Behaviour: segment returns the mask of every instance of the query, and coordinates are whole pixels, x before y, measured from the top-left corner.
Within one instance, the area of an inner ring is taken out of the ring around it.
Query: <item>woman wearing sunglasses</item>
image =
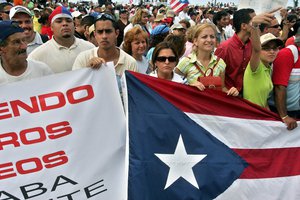
[[[183,81],[181,77],[173,71],[178,62],[178,57],[177,52],[173,46],[173,45],[167,42],[160,42],[155,48],[152,55],[152,63],[154,67],[154,71],[149,75],[151,76],[176,82],[182,83]]]
[[[213,54],[214,49],[216,42],[216,29],[214,25],[209,23],[197,25],[194,29],[193,44],[194,45],[192,53],[188,56],[181,59],[175,70],[175,72],[185,77],[186,77],[188,84],[196,87],[202,91],[208,88],[212,88],[221,90],[229,95],[236,96],[239,94],[238,90],[234,87],[227,89],[224,84],[225,73],[225,69],[226,65],[224,61]],[[207,83],[208,78],[214,82],[208,85]]]

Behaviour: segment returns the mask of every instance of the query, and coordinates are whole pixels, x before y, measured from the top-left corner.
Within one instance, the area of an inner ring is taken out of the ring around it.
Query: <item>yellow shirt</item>
[[[33,18],[33,23],[34,31],[40,33],[41,33],[41,29],[42,25],[38,22],[39,17],[38,19],[35,15]]]

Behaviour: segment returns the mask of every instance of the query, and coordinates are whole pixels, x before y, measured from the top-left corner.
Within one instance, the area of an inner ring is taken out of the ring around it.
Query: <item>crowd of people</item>
[[[164,4],[158,6],[148,5],[118,5],[108,2],[100,6],[92,4],[88,5],[48,2],[42,5],[28,1],[19,5],[14,5],[9,2],[0,3],[0,84],[23,80],[87,67],[98,68],[106,62],[113,62],[118,80],[123,75],[125,70],[130,70],[163,79],[193,86],[202,91],[209,89],[220,90],[228,95],[240,97],[271,111],[277,112],[290,131],[297,127],[297,119],[300,115],[300,63],[299,59],[300,37],[300,29],[299,10],[295,9],[289,10],[281,8],[256,15],[255,10],[249,8],[237,10],[234,6],[224,4],[213,7],[204,7],[189,5],[176,12]],[[280,13],[281,19],[275,17],[276,12]]]

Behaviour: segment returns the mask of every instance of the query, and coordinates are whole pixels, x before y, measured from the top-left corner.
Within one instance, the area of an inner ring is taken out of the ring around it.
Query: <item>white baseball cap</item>
[[[28,14],[31,18],[32,14],[29,9],[23,6],[15,6],[10,9],[9,18],[12,19],[15,15],[15,14],[19,13],[23,13]]]

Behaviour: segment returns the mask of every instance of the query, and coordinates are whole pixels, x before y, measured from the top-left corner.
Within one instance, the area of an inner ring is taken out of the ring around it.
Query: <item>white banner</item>
[[[84,69],[22,82],[18,82],[0,87],[0,200],[9,199],[53,200],[62,199],[82,200],[87,199],[124,199],[126,190],[125,169],[125,117],[117,86],[113,66],[107,66],[97,70]]]
[[[288,0],[262,0],[264,1],[258,0],[240,0],[238,5],[238,9],[245,8],[251,8],[255,10],[256,14],[260,14],[264,12],[270,11],[277,8],[281,7],[285,8],[287,6]]]

